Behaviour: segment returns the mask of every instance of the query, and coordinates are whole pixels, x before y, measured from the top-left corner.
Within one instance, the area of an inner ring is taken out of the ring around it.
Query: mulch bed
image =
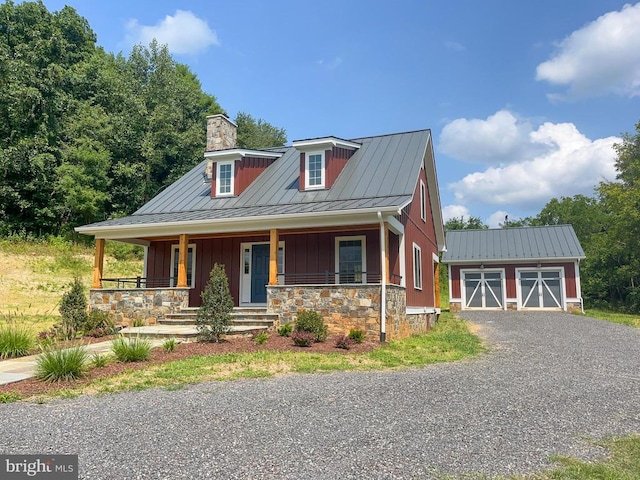
[[[364,342],[360,344],[355,344],[348,350],[335,348],[335,337],[329,337],[325,342],[315,343],[308,347],[296,347],[290,338],[272,334],[265,343],[260,346],[249,337],[232,336],[219,343],[211,343],[191,342],[178,344],[173,352],[168,353],[161,347],[152,349],[150,359],[142,362],[128,363],[111,363],[103,367],[91,368],[82,379],[71,381],[64,381],[48,383],[32,378],[0,386],[0,394],[11,392],[16,394],[23,398],[49,393],[64,389],[81,387],[94,380],[119,374],[127,370],[139,370],[147,368],[151,365],[164,363],[186,358],[197,355],[207,355],[264,351],[286,351],[324,353],[360,353],[370,351],[380,344],[373,342]],[[106,337],[95,339],[88,337],[84,343],[92,343],[109,340],[114,337]]]

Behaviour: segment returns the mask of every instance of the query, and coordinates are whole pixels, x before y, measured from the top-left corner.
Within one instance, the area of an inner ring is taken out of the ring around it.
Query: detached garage
[[[448,264],[450,301],[450,311],[474,309],[518,310],[533,309],[583,311],[580,285],[579,262],[586,257],[572,226],[568,225],[553,226],[451,231],[446,233],[446,250],[443,254],[442,262]]]

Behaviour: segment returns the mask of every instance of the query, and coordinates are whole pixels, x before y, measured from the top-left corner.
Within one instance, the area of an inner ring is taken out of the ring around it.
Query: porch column
[[[104,257],[105,239],[97,239],[96,237],[95,242],[94,264],[93,275],[92,289],[101,289],[102,287],[103,266],[104,262]]]
[[[269,274],[269,285],[278,285],[278,250],[279,242],[278,229],[270,229],[270,251]]]
[[[386,222],[384,225],[384,243],[385,251],[384,249],[385,265],[385,283],[390,284],[390,273],[389,250],[389,226]]]
[[[181,234],[179,238],[179,250],[178,269],[177,288],[185,288],[188,286],[187,281],[187,268],[188,246],[188,234]]]
[[[434,262],[434,298],[435,308],[440,308],[440,300],[441,302],[440,293],[440,285],[439,262]]]

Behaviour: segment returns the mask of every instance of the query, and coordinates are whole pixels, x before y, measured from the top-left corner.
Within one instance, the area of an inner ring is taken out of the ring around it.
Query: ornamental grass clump
[[[74,380],[79,378],[83,375],[87,368],[88,352],[84,346],[78,346],[66,349],[47,349],[37,357],[36,362],[35,377],[41,380],[49,382],[67,380]]]
[[[307,332],[312,334],[315,342],[322,342],[326,340],[328,332],[327,331],[327,327],[324,323],[323,317],[317,312],[309,310],[304,310],[299,312],[296,321],[295,332]]]
[[[27,326],[11,322],[6,324],[0,325],[0,359],[13,358],[24,356],[28,354],[35,346],[35,337]]]
[[[112,341],[112,350],[118,361],[127,363],[128,362],[135,362],[147,360],[150,356],[151,348],[151,343],[149,340],[138,338],[127,339],[122,337],[119,337]]]

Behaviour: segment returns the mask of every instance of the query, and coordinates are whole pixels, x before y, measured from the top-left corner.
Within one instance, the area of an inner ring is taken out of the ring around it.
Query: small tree
[[[74,338],[76,334],[84,328],[88,320],[88,315],[87,310],[88,306],[84,291],[84,287],[80,279],[76,277],[71,285],[70,290],[65,292],[62,297],[59,309],[62,318],[61,323],[61,327],[59,333],[63,338],[68,339]]]
[[[229,289],[227,276],[223,265],[216,263],[210,273],[209,281],[201,294],[202,304],[197,314],[196,325],[200,339],[211,342],[219,342],[222,335],[228,332],[231,322],[231,312],[233,308],[233,300]]]

